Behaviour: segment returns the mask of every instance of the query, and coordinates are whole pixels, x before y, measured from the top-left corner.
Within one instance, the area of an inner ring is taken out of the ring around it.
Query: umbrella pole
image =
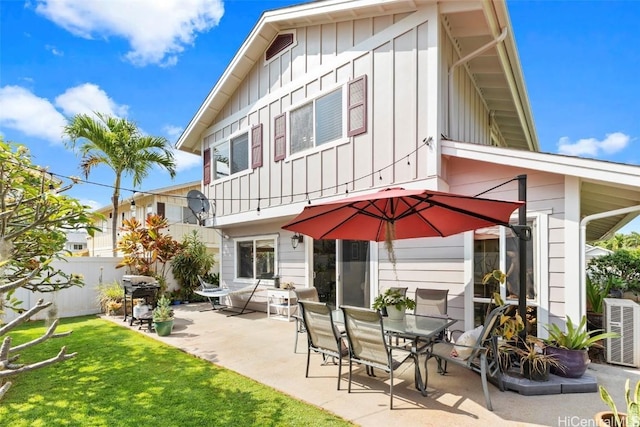
[[[526,338],[528,326],[527,313],[526,308],[527,286],[526,282],[527,278],[527,241],[531,233],[526,230],[527,226],[526,206],[527,196],[527,175],[518,175],[518,200],[525,203],[519,207],[519,228],[518,232],[519,242],[519,286],[519,312],[524,324],[524,328],[520,335],[522,339]]]

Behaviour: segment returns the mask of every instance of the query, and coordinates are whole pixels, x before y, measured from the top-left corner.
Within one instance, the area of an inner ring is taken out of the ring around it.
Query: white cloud
[[[88,199],[80,199],[79,202],[83,205],[89,206],[91,210],[96,210],[103,206],[104,205],[99,202],[94,200]]]
[[[49,100],[37,96],[27,89],[19,86],[5,86],[0,88],[0,125],[16,130],[28,136],[36,137],[58,143],[62,142],[62,135],[63,129],[66,123],[65,117],[55,108]]]
[[[201,166],[201,160],[199,156],[195,155],[182,151],[174,149],[173,151],[176,163],[176,171],[179,172],[187,170],[197,166]]]
[[[176,126],[172,125],[165,125],[162,130],[163,130],[168,137],[172,142],[176,141],[183,131],[183,128],[181,127]]]
[[[625,149],[631,139],[629,136],[620,132],[616,132],[606,135],[605,139],[601,140],[593,138],[580,139],[573,144],[568,137],[561,137],[558,143],[558,153],[565,154],[573,156],[582,156],[597,157],[601,154],[613,154]]]
[[[86,39],[116,37],[120,37],[128,40],[131,50],[124,55],[128,61],[138,66],[153,64],[164,66],[174,65],[177,61],[178,55],[188,46],[193,44],[197,34],[206,32],[218,24],[224,13],[223,0],[120,0],[98,1],[74,0],[37,0],[36,11],[73,34]]]
[[[128,106],[116,104],[104,91],[94,84],[86,83],[66,90],[63,94],[56,97],[53,103],[47,99],[39,97],[26,88],[19,86],[8,86],[0,87],[0,125],[16,130],[28,136],[36,137],[56,143],[62,143],[63,133],[67,118],[79,113],[90,114],[96,111],[114,116],[123,117],[128,113]]]
[[[176,162],[176,171],[178,172],[188,170],[194,167],[201,165],[201,160],[199,156],[178,150],[174,148],[172,151]],[[172,146],[175,145],[175,142],[183,132],[183,128],[172,125],[165,125],[162,129],[167,136]]]
[[[94,112],[99,112],[108,115],[118,117],[126,117],[128,112],[128,106],[116,104],[114,100],[109,97],[105,91],[95,84],[86,83],[81,85],[68,89],[62,94],[56,97],[55,102],[56,106],[60,108],[66,116],[71,117],[77,114],[90,114]]]
[[[51,45],[45,45],[45,49],[51,52],[53,55],[58,56],[64,56],[64,52],[61,51],[56,48],[55,46]]]

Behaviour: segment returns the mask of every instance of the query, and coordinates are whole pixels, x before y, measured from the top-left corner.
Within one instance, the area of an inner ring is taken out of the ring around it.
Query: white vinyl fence
[[[122,258],[104,257],[69,257],[67,262],[57,260],[52,263],[53,267],[68,273],[79,274],[83,276],[85,285],[81,287],[73,287],[56,292],[46,293],[32,292],[22,288],[17,290],[14,295],[19,300],[23,301],[22,308],[27,309],[35,305],[39,299],[55,302],[58,312],[58,317],[70,317],[100,313],[97,288],[100,283],[110,283],[116,280],[121,283],[121,278],[126,272],[125,268],[116,269],[115,267]],[[7,308],[1,322],[8,322],[16,318],[18,314]],[[47,318],[47,310],[44,310],[32,317],[33,320],[43,320]]]

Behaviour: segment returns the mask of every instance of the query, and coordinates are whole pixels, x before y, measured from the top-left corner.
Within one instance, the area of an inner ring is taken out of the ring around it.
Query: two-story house
[[[148,215],[157,214],[163,217],[168,221],[169,227],[162,232],[171,235],[176,241],[182,241],[184,235],[196,230],[202,241],[206,243],[209,251],[216,255],[216,262],[219,257],[218,252],[220,237],[220,231],[200,226],[205,217],[201,217],[203,212],[194,212],[189,208],[187,196],[191,190],[200,190],[201,182],[195,181],[147,191],[133,193],[130,197],[122,199],[119,205],[120,224],[126,219],[135,217],[143,223]],[[89,256],[100,257],[112,257],[111,223],[112,205],[107,205],[95,211],[104,217],[96,225],[101,231],[95,233],[93,237],[87,237]]]
[[[640,213],[640,167],[566,156],[540,153],[533,119],[506,4],[500,0],[466,1],[326,0],[265,12],[180,137],[178,149],[203,156],[203,193],[216,204],[216,212],[205,225],[221,230],[221,280],[231,289],[243,288],[260,276],[272,274],[299,287],[316,286],[322,298],[337,306],[344,304],[369,306],[379,290],[392,286],[425,287],[449,289],[449,315],[464,321],[467,328],[478,322],[490,300],[480,281],[484,273],[494,268],[513,270],[516,241],[510,229],[497,227],[447,237],[400,240],[395,243],[396,266],[390,262],[383,244],[362,241],[294,240],[281,227],[309,204],[351,195],[370,193],[386,187],[420,188],[474,195],[490,190],[483,197],[511,200],[518,199],[517,183],[510,179],[527,174],[527,219],[533,235],[528,245],[527,300],[539,324],[563,320],[567,314],[575,319],[585,312],[584,275],[585,243],[608,236]],[[500,289],[505,297],[514,301],[513,284],[508,282]]]

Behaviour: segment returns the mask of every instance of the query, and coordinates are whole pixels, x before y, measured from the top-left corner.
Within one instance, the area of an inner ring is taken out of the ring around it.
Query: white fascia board
[[[527,140],[530,150],[539,151],[539,145],[533,120],[532,111],[527,93],[518,52],[515,41],[515,37],[506,6],[505,1],[484,0],[485,15],[489,21],[494,37],[497,37],[503,29],[503,27],[507,27],[507,38],[496,47],[505,75],[510,91],[515,97],[515,103],[518,116],[523,127],[525,136]],[[498,22],[498,16],[504,17],[505,22]]]
[[[630,165],[576,157],[557,154],[534,152],[446,140],[442,140],[441,145],[442,155],[475,160],[499,164],[507,164],[511,166],[564,175],[579,177],[586,180],[607,182],[627,186],[640,187],[640,166]]]

